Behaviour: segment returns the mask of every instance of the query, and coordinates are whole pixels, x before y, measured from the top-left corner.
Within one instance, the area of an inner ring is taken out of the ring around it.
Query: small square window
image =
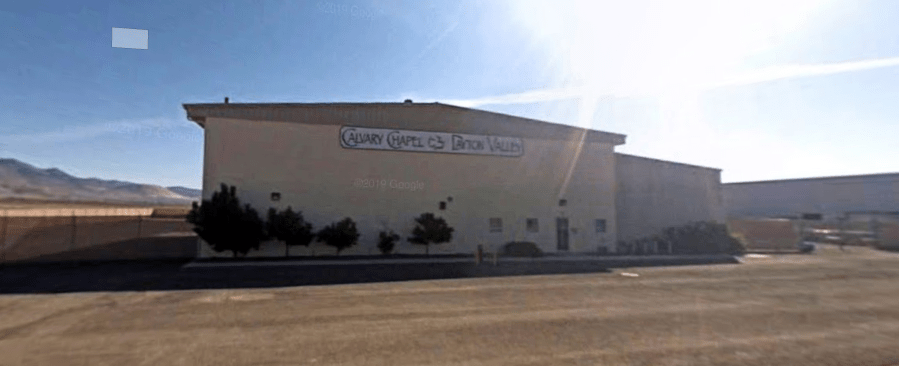
[[[279,201],[281,197],[281,194],[278,192],[272,192],[271,195],[271,200],[274,201]]]
[[[606,231],[606,220],[604,219],[596,219],[595,222],[596,233],[605,233]]]
[[[527,219],[526,220],[526,228],[527,232],[537,232],[539,231],[538,226],[538,219],[534,218],[529,218]]]
[[[490,229],[489,227],[490,232],[502,232],[502,219],[500,218],[491,218],[489,219],[489,223]]]
[[[559,206],[566,206],[567,204],[567,200],[565,199],[560,199],[559,202]]]

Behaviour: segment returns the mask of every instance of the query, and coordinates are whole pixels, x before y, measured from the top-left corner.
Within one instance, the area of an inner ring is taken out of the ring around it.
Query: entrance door
[[[568,219],[560,217],[556,219],[557,233],[557,250],[562,251],[567,251],[569,248],[569,238]]]

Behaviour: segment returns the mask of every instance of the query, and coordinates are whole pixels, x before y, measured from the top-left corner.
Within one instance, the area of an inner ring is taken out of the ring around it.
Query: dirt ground
[[[899,365],[899,254],[860,248],[838,249],[825,246],[815,255],[753,256],[736,265],[633,268],[605,273],[487,278],[255,289],[118,292],[86,292],[50,295],[0,295],[0,365],[241,365],[732,365]]]

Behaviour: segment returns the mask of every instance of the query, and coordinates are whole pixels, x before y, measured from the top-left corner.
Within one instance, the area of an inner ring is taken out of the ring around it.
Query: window
[[[278,192],[272,192],[270,197],[272,201],[279,201],[281,197],[281,194]]]
[[[538,232],[538,219],[534,218],[529,218],[527,219],[526,220],[526,228],[527,232]]]
[[[565,199],[560,199],[559,202],[559,206],[566,206],[567,202],[567,200]]]
[[[446,208],[446,202],[442,201],[439,204],[439,209],[441,210],[445,210]]]
[[[490,232],[502,232],[502,219],[500,218],[490,218],[489,220]]]
[[[596,233],[605,233],[606,231],[606,220],[604,219],[596,219],[595,221]]]

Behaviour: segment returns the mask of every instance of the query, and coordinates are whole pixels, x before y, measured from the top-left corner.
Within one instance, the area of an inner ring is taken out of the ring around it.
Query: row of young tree
[[[268,210],[266,220],[262,219],[257,211],[248,204],[242,205],[236,195],[236,187],[222,184],[220,191],[214,192],[210,200],[203,200],[201,205],[195,202],[186,220],[194,225],[194,231],[217,252],[231,251],[234,257],[245,255],[251,250],[258,250],[263,241],[276,240],[285,243],[285,257],[290,256],[290,247],[297,246],[307,247],[317,240],[336,249],[337,256],[342,251],[358,244],[360,235],[355,222],[348,217],[328,225],[316,231],[311,223],[305,220],[301,211],[294,211],[292,207],[279,211],[274,208]],[[430,213],[424,213],[415,219],[416,225],[407,241],[414,244],[424,245],[428,255],[430,245],[450,242],[454,228],[449,227],[445,220]],[[378,248],[383,254],[390,254],[401,237],[390,229],[379,233]]]

